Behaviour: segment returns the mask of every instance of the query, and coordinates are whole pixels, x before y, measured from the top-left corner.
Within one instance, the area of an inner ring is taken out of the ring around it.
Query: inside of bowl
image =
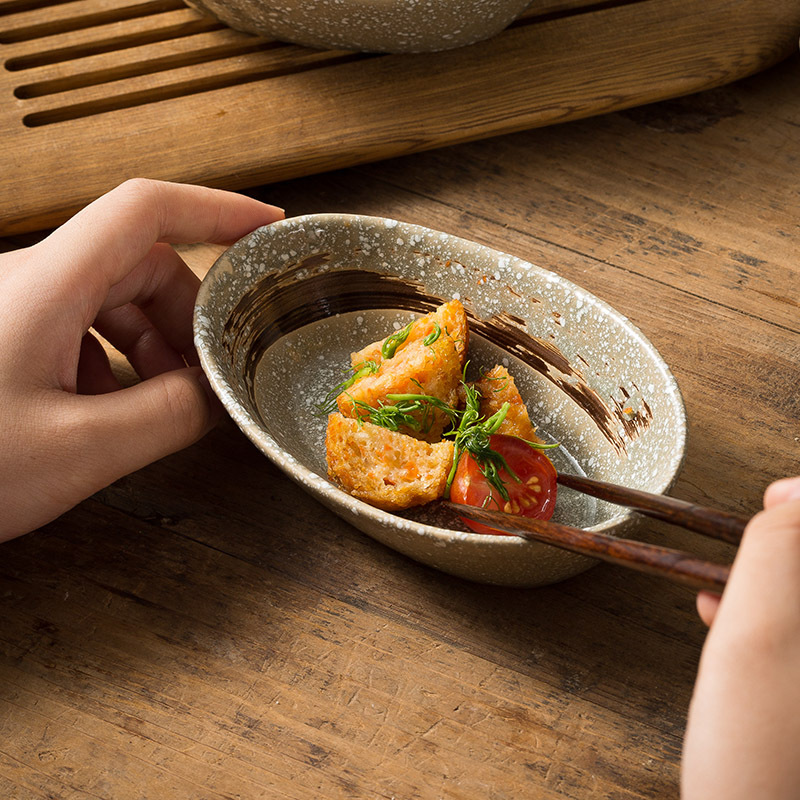
[[[472,368],[505,364],[514,377],[531,415],[544,437],[561,443],[552,456],[558,468],[649,491],[665,491],[674,478],[682,458],[685,430],[683,407],[674,379],[650,343],[623,317],[589,293],[550,272],[476,244],[422,228],[388,220],[318,215],[260,229],[230,250],[209,274],[213,285],[199,322],[200,337],[214,353],[219,376],[214,385],[240,424],[264,451],[281,462],[284,453],[317,481],[325,481],[325,419],[317,407],[350,367],[350,353],[406,324],[415,315],[425,313],[452,298],[462,299],[470,318]],[[617,507],[590,499],[561,489],[557,518],[572,525],[602,527],[626,514]]]
[[[282,448],[321,477],[326,477],[325,439],[327,415],[319,409],[328,394],[349,373],[350,353],[399,329],[416,316],[406,310],[368,309],[338,315],[304,326],[281,337],[263,352],[255,373],[254,400],[262,425]],[[587,430],[578,430],[563,413],[555,413],[554,408],[563,404],[563,397],[557,404],[553,385],[500,348],[480,336],[473,336],[470,343],[470,377],[498,363],[505,365],[518,382],[521,393],[544,441],[560,443],[558,448],[547,452],[558,470],[575,474],[586,474],[581,462],[591,462],[599,447],[604,447],[602,435],[593,426],[577,425]],[[568,489],[560,489],[555,520],[588,528],[619,513],[619,509]],[[410,513],[416,519],[433,525],[440,522],[433,507]]]

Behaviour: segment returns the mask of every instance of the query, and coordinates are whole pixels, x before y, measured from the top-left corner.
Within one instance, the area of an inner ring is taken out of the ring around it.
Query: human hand
[[[800,797],[800,760],[796,754],[800,734],[800,540],[800,477],[772,483],[765,494],[764,509],[748,525],[722,599],[703,592],[698,598],[698,609],[704,621],[712,625],[703,652],[690,711],[684,750],[682,786],[684,800],[723,798],[730,800],[781,800]]]
[[[196,441],[216,423],[221,410],[202,373],[194,350],[191,318],[199,281],[168,243],[205,241],[225,244],[283,216],[283,211],[240,195],[200,187],[138,180],[128,181],[90,205],[39,244],[0,256],[0,403],[4,423],[0,429],[0,542],[39,527],[116,479]],[[112,372],[103,347],[88,329],[92,327],[125,355],[142,381],[123,389]]]

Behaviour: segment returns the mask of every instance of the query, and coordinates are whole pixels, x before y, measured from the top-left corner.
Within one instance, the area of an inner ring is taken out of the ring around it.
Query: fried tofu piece
[[[424,504],[439,498],[443,495],[454,455],[454,445],[448,441],[431,444],[388,429],[334,413],[329,415],[326,442],[329,475],[351,494],[381,509],[393,511]]]
[[[440,306],[434,311],[417,319],[413,324],[405,341],[397,346],[395,354],[429,336],[436,330],[435,325],[439,325],[440,337],[448,337],[452,340],[459,358],[461,368],[465,363],[468,346],[468,327],[466,313],[460,301],[452,300]],[[351,363],[354,368],[370,360],[380,364],[383,359],[381,351],[386,338],[368,345],[361,350],[351,354]]]
[[[458,404],[463,361],[465,357],[467,338],[466,317],[460,302],[452,301],[433,313],[419,319],[410,328],[408,338],[399,345],[391,358],[382,358],[381,351],[382,342],[377,342],[352,355],[355,365],[371,359],[380,365],[377,372],[363,376],[337,398],[338,411],[344,416],[362,418],[368,414],[362,406],[374,408],[392,403],[386,396],[393,394],[422,394],[434,397],[452,407]],[[451,422],[443,411],[428,405],[424,410],[414,412],[415,426],[402,426],[401,432],[428,442],[437,442]],[[439,325],[439,336],[433,341],[425,342],[426,337],[436,330],[435,324]]]
[[[496,365],[482,376],[474,385],[481,397],[480,413],[486,419],[501,409],[504,403],[509,403],[509,408],[504,420],[498,429],[497,433],[516,436],[529,441],[540,443],[543,441],[536,435],[536,429],[531,422],[525,405],[516,386],[514,379],[505,367]]]

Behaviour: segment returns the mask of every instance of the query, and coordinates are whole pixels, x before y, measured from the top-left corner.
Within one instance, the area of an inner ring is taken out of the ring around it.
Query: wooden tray
[[[87,202],[131,175],[240,188],[610,111],[720,85],[772,65],[796,47],[800,16],[797,0],[705,0],[537,1],[512,27],[490,41],[449,52],[411,57],[314,50],[236,33],[174,0],[0,0],[0,55],[3,59],[0,118],[3,139],[0,234],[35,230],[59,222]]]

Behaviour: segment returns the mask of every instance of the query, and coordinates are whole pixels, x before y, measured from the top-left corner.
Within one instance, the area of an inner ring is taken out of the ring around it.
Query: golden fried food
[[[459,357],[460,367],[464,366],[468,347],[468,327],[466,313],[463,306],[459,300],[453,300],[440,306],[434,311],[417,319],[411,327],[405,340],[397,345],[395,354],[410,346],[435,334],[438,328],[440,335],[448,337],[452,340]],[[384,339],[370,344],[361,350],[351,354],[351,363],[354,368],[367,361],[373,361],[379,364],[383,360],[382,349],[389,336]]]
[[[386,395],[399,394],[420,394],[432,396],[452,407],[457,405],[468,336],[464,309],[459,301],[451,301],[432,313],[421,318],[410,325],[406,337],[396,336],[397,345],[389,356],[384,346],[387,340],[371,344],[351,357],[355,366],[371,360],[379,365],[377,371],[361,377],[337,397],[338,411],[346,417],[367,418],[366,407],[374,408],[393,403]],[[401,426],[401,432],[428,442],[438,441],[450,421],[444,412],[431,405],[411,415],[414,423]]]
[[[452,443],[447,441],[431,444],[388,429],[333,413],[328,418],[326,443],[329,474],[351,494],[377,507],[392,511],[423,504],[442,497],[453,459],[454,448]]]
[[[484,374],[474,385],[481,397],[480,413],[486,419],[501,409],[504,403],[508,403],[509,407],[505,418],[496,433],[517,436],[528,441],[543,442],[536,434],[536,429],[531,422],[525,405],[516,386],[514,379],[505,367],[498,364]]]
[[[468,338],[466,314],[460,301],[451,301],[389,336],[351,354],[352,375],[330,391],[321,407],[329,414],[326,445],[329,475],[348,492],[382,509],[394,511],[437,500],[452,488],[448,485],[456,447],[473,461],[480,478],[469,483],[486,484],[489,496],[495,489],[505,497],[503,482],[498,473],[489,469],[493,448],[487,450],[486,441],[520,446],[528,459],[548,459],[519,441],[540,442],[513,378],[505,367],[498,365],[482,375],[480,380],[469,386],[463,382]],[[499,411],[504,415],[501,424],[491,418]],[[517,439],[491,434],[507,434]]]

